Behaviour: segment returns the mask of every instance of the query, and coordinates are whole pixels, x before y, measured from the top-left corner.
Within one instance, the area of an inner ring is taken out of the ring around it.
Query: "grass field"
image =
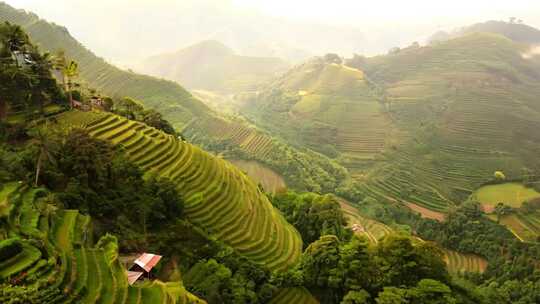
[[[295,262],[301,254],[302,242],[300,235],[271,204],[253,181],[237,168],[228,162],[212,155],[195,146],[142,124],[109,113],[83,113],[76,111],[70,111],[57,119],[62,123],[71,124],[73,119],[77,124],[85,120],[84,125],[92,136],[110,141],[112,144],[123,148],[129,160],[140,166],[148,174],[154,174],[163,178],[168,178],[177,185],[179,193],[185,201],[185,212],[190,221],[202,227],[252,261],[262,264],[273,270],[284,269]],[[89,123],[80,116],[90,115],[94,121]]]
[[[88,233],[90,219],[75,210],[58,210],[42,213],[45,202],[40,199],[47,193],[42,189],[33,189],[17,183],[0,185],[0,197],[7,206],[9,211],[6,215],[9,220],[0,224],[0,229],[5,230],[9,236],[19,238],[23,249],[0,263],[0,284],[13,284],[27,289],[27,303],[80,303],[85,304],[102,303],[113,304],[136,303],[189,304],[201,304],[206,303],[187,292],[180,282],[166,284],[158,282],[128,286],[125,270],[117,260],[107,260],[107,256],[102,249],[93,248],[94,244],[86,244],[80,236]],[[18,297],[12,289],[6,288],[0,295],[0,303],[8,303]]]
[[[499,203],[503,203],[508,206],[515,208],[519,208],[522,203],[531,199],[540,197],[540,193],[532,188],[528,188],[519,183],[503,183],[505,184],[490,185],[484,186],[474,192],[472,198],[476,200],[489,209],[493,209],[493,207]]]
[[[247,174],[256,184],[261,184],[265,191],[271,193],[280,193],[286,191],[287,187],[283,178],[277,173],[271,169],[263,165],[256,161],[234,160],[229,161]]]

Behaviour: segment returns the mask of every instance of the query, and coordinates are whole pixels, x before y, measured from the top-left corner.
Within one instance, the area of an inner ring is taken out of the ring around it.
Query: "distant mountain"
[[[473,33],[490,33],[502,35],[516,42],[528,44],[540,44],[540,30],[517,21],[513,22],[497,21],[486,21],[488,22],[479,23],[459,29],[449,33],[441,31],[434,34],[429,40],[432,41],[441,41],[459,37],[460,36]]]
[[[88,82],[90,86],[112,96],[129,96],[141,100],[146,106],[154,108],[163,113],[177,128],[181,128],[195,117],[207,116],[209,110],[204,104],[192,96],[189,92],[179,85],[173,82],[122,70],[108,63],[103,59],[97,56],[72,37],[66,28],[48,22],[29,12],[15,9],[0,1],[0,22],[8,21],[21,26],[28,32],[32,40],[45,51],[54,52],[58,50],[64,50],[67,56],[76,60],[79,64],[82,79]]]
[[[274,76],[278,73],[286,70],[288,65],[284,60],[277,58],[250,57],[238,55],[231,49],[217,41],[209,40],[196,44],[173,53],[157,55],[144,60],[138,67],[142,72],[176,81],[192,89],[198,89],[223,92],[236,92],[250,90]]]

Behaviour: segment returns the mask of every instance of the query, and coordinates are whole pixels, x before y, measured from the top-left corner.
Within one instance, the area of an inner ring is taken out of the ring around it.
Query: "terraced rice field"
[[[6,231],[9,237],[18,237],[22,246],[22,250],[0,263],[0,282],[27,288],[34,299],[27,299],[33,303],[107,303],[114,304],[133,303],[194,304],[205,303],[187,292],[180,283],[165,283],[157,282],[128,286],[126,271],[117,260],[108,260],[102,249],[94,248],[87,242],[86,237],[91,227],[89,218],[80,214],[75,210],[57,210],[50,213],[40,213],[44,204],[48,204],[42,199],[47,193],[41,189],[32,189],[19,184],[2,185],[0,192],[9,211],[5,216],[7,220],[6,225],[2,224],[1,228]],[[5,303],[14,297],[8,290],[0,295],[0,303]]]
[[[537,242],[540,235],[540,211],[536,211],[528,214],[517,213],[501,217],[499,223],[504,226],[510,231],[520,240],[526,242]],[[489,216],[492,220],[496,221],[496,215],[491,215]]]
[[[447,265],[449,272],[455,274],[467,272],[482,273],[486,270],[487,266],[487,261],[481,257],[475,255],[469,254],[465,254],[457,252],[452,250],[444,249],[445,255],[445,261]]]
[[[366,181],[361,186],[362,192],[366,195],[381,201],[387,201],[400,202],[406,205],[413,210],[431,218],[440,219],[450,206],[455,204],[445,197],[437,188],[436,180],[424,178],[426,173],[431,175],[431,172],[425,172],[424,168],[418,167],[421,164],[414,164],[411,158],[406,158],[400,153],[400,162],[396,162],[399,169],[386,165],[378,170]]]
[[[346,201],[340,198],[340,205],[349,222],[349,226],[352,228],[358,228],[353,230],[356,235],[365,236],[371,242],[375,244],[377,243],[379,239],[393,232],[392,228],[380,222],[363,217],[356,208]],[[484,259],[476,255],[460,253],[449,249],[443,249],[447,266],[450,273],[455,273],[472,272],[483,273],[487,267],[487,261]],[[418,241],[423,242],[425,241],[417,237]]]
[[[283,289],[278,292],[269,303],[272,304],[317,304],[320,302],[312,296],[305,288],[286,288],[288,289]]]
[[[92,114],[96,119],[85,127],[92,136],[109,141],[113,144],[124,149],[127,157],[149,174],[154,174],[162,178],[169,178],[176,186],[185,203],[185,212],[190,221],[200,226],[248,258],[273,270],[285,269],[296,261],[301,254],[302,242],[300,235],[271,204],[255,183],[237,168],[228,162],[210,154],[197,147],[138,122],[131,121],[112,114],[104,113],[100,115]],[[73,114],[80,121],[80,113],[71,111],[58,119],[69,124]]]
[[[337,125],[337,131],[336,146],[341,152],[364,156],[365,157],[372,157],[380,153],[385,147],[386,139],[388,135],[390,125],[388,119],[379,107],[381,106],[374,100],[370,102],[349,102],[341,104],[344,108],[341,116]]]
[[[347,218],[349,223],[349,227],[352,228],[355,234],[360,236],[364,236],[368,238],[372,243],[378,243],[379,239],[392,232],[392,229],[386,225],[377,221],[366,218],[360,215],[357,209],[344,200],[340,199],[340,205],[344,213]]]
[[[273,146],[272,138],[252,128],[247,127],[243,124],[236,122],[227,121],[223,119],[215,117],[208,117],[210,118],[200,120],[191,124],[187,127],[188,131],[187,135],[191,138],[198,136],[196,132],[204,132],[203,136],[209,135],[217,141],[222,141],[229,142],[239,147],[251,155],[258,158],[263,159],[269,154]]]
[[[515,208],[519,208],[523,202],[540,197],[540,193],[532,188],[528,188],[519,183],[506,183],[504,184],[490,185],[484,186],[474,192],[472,197],[483,205],[486,210],[491,210],[499,203],[503,203],[508,206]]]
[[[385,91],[393,122],[396,128],[407,130],[410,137],[407,143],[393,151],[387,150],[385,164],[374,166],[364,187],[365,193],[379,199],[390,197],[396,201],[407,202],[438,212],[444,212],[455,203],[466,200],[477,188],[491,179],[494,171],[503,170],[507,176],[517,177],[521,175],[520,168],[536,166],[535,157],[540,149],[540,112],[537,104],[538,88],[531,86],[523,66],[516,62],[516,47],[509,40],[491,35],[476,34],[456,39],[431,47],[404,50],[397,55],[371,57],[364,66],[367,75]],[[487,67],[503,63],[517,67],[512,73]],[[490,64],[479,64],[488,60]]]
[[[234,160],[230,160],[230,162],[242,170],[245,171],[248,176],[253,179],[254,182],[262,185],[263,189],[267,192],[272,193],[280,193],[286,191],[287,187],[284,180],[278,173],[256,161]]]

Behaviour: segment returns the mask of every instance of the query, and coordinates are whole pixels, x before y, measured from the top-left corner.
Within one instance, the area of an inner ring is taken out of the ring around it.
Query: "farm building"
[[[142,278],[150,278],[151,274],[150,274],[152,269],[161,260],[162,256],[154,254],[147,253],[143,253],[134,261],[132,266],[127,270],[128,280],[129,284],[131,285],[137,281]]]

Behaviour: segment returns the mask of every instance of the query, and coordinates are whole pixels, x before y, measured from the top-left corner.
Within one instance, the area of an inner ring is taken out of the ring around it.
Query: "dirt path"
[[[412,210],[421,214],[422,218],[434,219],[438,221],[444,221],[445,217],[445,214],[440,212],[433,211],[410,202],[405,203],[405,205]]]

